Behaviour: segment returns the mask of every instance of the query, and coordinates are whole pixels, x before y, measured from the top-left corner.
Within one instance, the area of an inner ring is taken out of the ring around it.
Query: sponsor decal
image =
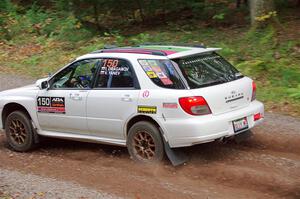
[[[157,107],[155,106],[138,106],[138,113],[154,114],[156,114],[157,110]]]
[[[47,113],[56,113],[65,114],[65,98],[63,97],[38,97],[37,100],[37,110],[38,112]]]
[[[139,63],[143,66],[150,66],[147,61],[148,60],[139,60]]]
[[[143,99],[144,98],[148,98],[150,96],[150,92],[147,90],[145,90],[142,94]]]
[[[151,65],[153,69],[153,65],[154,67],[159,65],[157,64],[156,60],[147,60],[150,66]]]
[[[167,78],[167,76],[162,72],[158,72],[156,73],[157,75],[160,79]]]
[[[166,62],[165,63],[165,64],[167,67],[171,75],[175,75],[175,69],[172,63],[168,61]]]
[[[178,108],[178,104],[176,103],[163,103],[163,108],[177,109]]]
[[[157,74],[156,76],[155,72],[151,71],[148,71],[146,72],[149,78],[157,78]]]
[[[129,71],[129,67],[127,66],[122,66],[119,61],[118,59],[104,59],[103,62],[103,66],[101,68],[100,75],[108,75],[117,76],[121,75],[121,72],[125,72]]]
[[[123,66],[124,67],[120,66],[122,67],[102,67],[100,73],[102,75],[115,75],[117,76],[121,74],[121,72],[127,72],[129,69],[129,67]]]
[[[148,62],[146,61],[148,60],[139,60],[139,62],[143,68],[146,72],[151,71],[152,71],[152,69]]]
[[[157,73],[158,73],[162,72],[161,68],[158,66],[152,66],[152,70]]]
[[[152,71],[152,68],[149,66],[143,66],[143,67],[146,72],[151,71]]]
[[[119,60],[117,59],[104,59],[103,61],[103,65],[104,67],[113,68],[118,66],[119,62]]]
[[[168,78],[162,78],[160,79],[164,85],[171,85],[174,83]]]

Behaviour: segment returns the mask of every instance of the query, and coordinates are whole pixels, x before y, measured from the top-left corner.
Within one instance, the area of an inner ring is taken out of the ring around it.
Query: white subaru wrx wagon
[[[16,151],[27,151],[33,148],[39,141],[39,136],[45,136],[91,142],[96,142],[123,146],[127,146],[129,153],[134,160],[145,162],[151,162],[160,161],[167,150],[171,151],[175,148],[189,146],[234,136],[244,133],[262,121],[264,116],[264,107],[262,103],[256,100],[256,84],[249,78],[244,76],[228,62],[217,53],[218,48],[207,48],[200,46],[189,47],[183,46],[141,45],[142,46],[103,49],[80,57],[57,72],[49,78],[39,80],[33,85],[6,91],[0,93],[0,128],[4,128],[9,145]]]

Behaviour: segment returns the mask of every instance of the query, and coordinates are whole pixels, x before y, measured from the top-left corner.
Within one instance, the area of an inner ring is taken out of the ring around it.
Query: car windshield
[[[183,84],[182,79],[179,74],[170,60],[163,60],[145,59],[141,59],[139,60],[138,60],[140,64],[149,78],[157,85],[164,88],[177,89],[185,89],[184,82]]]
[[[227,61],[217,53],[213,52],[214,53],[201,54],[194,56],[173,60],[173,61],[177,63],[188,85],[191,89],[204,87],[219,84],[235,80],[243,77],[243,75]]]

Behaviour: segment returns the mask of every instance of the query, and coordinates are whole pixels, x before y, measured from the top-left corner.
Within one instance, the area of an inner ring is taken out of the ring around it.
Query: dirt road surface
[[[265,123],[253,130],[254,136],[245,142],[237,144],[231,141],[227,143],[219,143],[215,142],[182,149],[189,155],[189,161],[185,165],[175,168],[166,160],[161,164],[153,166],[140,165],[131,161],[125,148],[95,144],[83,143],[53,139],[46,139],[38,149],[29,153],[18,153],[10,151],[7,146],[4,134],[0,132],[0,171],[9,171],[49,178],[68,183],[75,183],[88,189],[109,193],[119,197],[147,199],[154,198],[229,198],[277,198],[300,199],[300,119],[276,114],[266,114]],[[9,81],[0,76],[0,89],[22,85],[21,77],[16,83],[10,82],[9,86],[4,86]],[[5,186],[0,184],[0,199],[1,191],[5,191]],[[40,196],[36,194],[36,198],[47,198],[47,194]],[[29,80],[24,80],[27,84]],[[47,193],[47,189],[42,191]],[[0,174],[0,183],[2,179]]]

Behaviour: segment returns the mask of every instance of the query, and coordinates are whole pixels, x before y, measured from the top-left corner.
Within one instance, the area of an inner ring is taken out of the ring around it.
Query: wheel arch
[[[131,127],[136,123],[142,121],[147,121],[153,124],[158,128],[160,133],[161,133],[162,138],[166,140],[167,142],[167,139],[165,135],[161,126],[158,121],[156,121],[153,117],[146,115],[136,115],[131,118],[130,118],[126,124],[125,129],[125,135],[127,140],[128,133]]]
[[[24,106],[20,104],[15,102],[11,102],[11,103],[6,104],[3,108],[1,115],[2,117],[2,121],[1,121],[3,125],[3,127],[5,126],[5,122],[7,118],[9,115],[10,114],[15,111],[21,111],[25,113],[30,119],[31,121],[32,119],[32,118],[27,110]]]

